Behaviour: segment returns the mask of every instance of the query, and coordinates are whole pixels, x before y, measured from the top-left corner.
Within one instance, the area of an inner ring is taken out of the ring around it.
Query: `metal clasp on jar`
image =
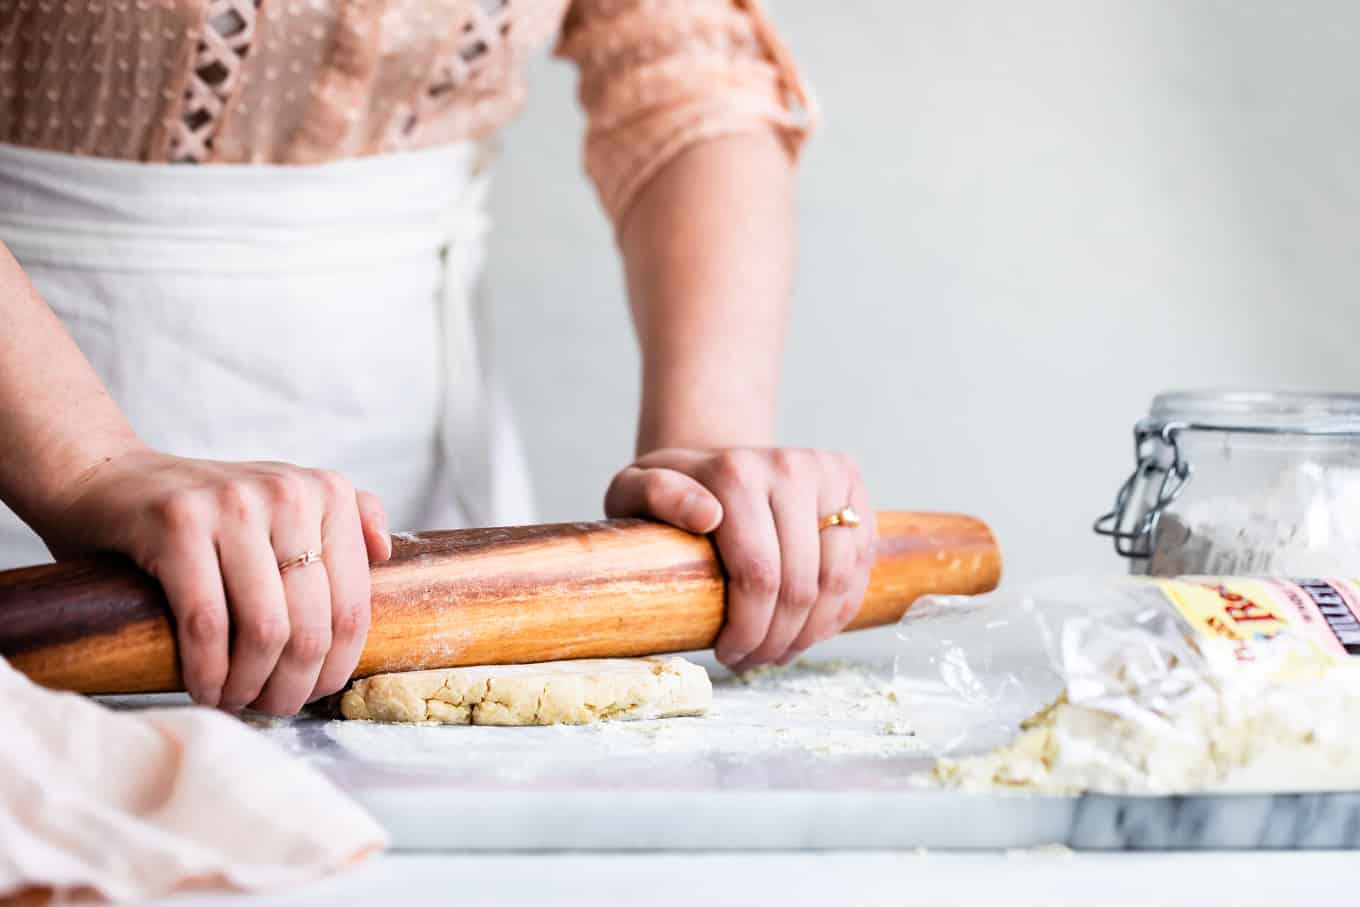
[[[1093,527],[1096,533],[1113,539],[1116,552],[1122,556],[1133,559],[1149,559],[1154,549],[1157,529],[1163,514],[1182,492],[1191,475],[1191,466],[1183,455],[1179,439],[1180,433],[1191,426],[1187,423],[1173,422],[1162,423],[1142,420],[1135,427],[1135,468],[1119,489],[1113,509],[1098,518]],[[1154,482],[1158,490],[1150,503],[1139,513],[1140,501]]]
[[[1096,533],[1113,539],[1116,553],[1137,560],[1150,559],[1156,546],[1157,531],[1163,515],[1183,491],[1192,474],[1191,464],[1185,458],[1179,437],[1186,432],[1216,432],[1230,435],[1291,436],[1360,440],[1360,430],[1347,423],[1271,425],[1168,421],[1148,417],[1135,426],[1135,469],[1118,491],[1113,509],[1099,518],[1093,526]],[[1157,491],[1141,513],[1137,507],[1155,481]]]

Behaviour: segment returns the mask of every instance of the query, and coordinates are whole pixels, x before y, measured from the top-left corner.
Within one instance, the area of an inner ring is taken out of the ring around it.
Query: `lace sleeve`
[[[579,97],[590,121],[585,146],[586,168],[611,219],[618,223],[641,186],[670,160],[694,143],[714,137],[773,128],[794,155],[817,119],[815,102],[757,0],[574,0],[565,22],[557,54],[575,62],[580,70]]]

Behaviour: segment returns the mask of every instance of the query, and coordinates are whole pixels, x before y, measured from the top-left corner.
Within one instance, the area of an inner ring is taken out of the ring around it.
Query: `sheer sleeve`
[[[719,136],[768,129],[778,135],[794,156],[817,120],[816,104],[758,0],[574,0],[565,22],[557,54],[574,61],[580,70],[579,97],[590,121],[585,144],[586,168],[610,217],[618,223],[641,186],[670,160],[694,143]]]

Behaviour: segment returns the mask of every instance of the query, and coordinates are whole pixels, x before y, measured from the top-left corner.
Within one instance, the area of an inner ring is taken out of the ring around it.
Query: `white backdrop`
[[[1000,534],[1010,580],[1063,571],[1118,570],[1122,566],[1089,528],[1131,465],[1130,428],[1157,390],[1170,387],[1244,385],[1360,389],[1356,294],[1360,269],[1360,6],[1340,0],[1293,3],[1194,0],[952,0],[775,1],[772,10],[823,102],[826,126],[807,148],[801,189],[801,261],[783,404],[783,441],[847,449],[860,456],[880,508],[962,510],[984,516]],[[544,61],[535,69],[529,107],[507,136],[494,209],[497,225],[489,282],[498,355],[523,425],[545,520],[594,517],[609,475],[630,455],[636,402],[636,362],[611,235],[581,172],[573,70],[562,62]]]

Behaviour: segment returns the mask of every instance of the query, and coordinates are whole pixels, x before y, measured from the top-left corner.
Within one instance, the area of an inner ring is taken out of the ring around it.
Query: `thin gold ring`
[[[857,512],[852,507],[847,505],[838,511],[821,519],[819,525],[819,531],[832,527],[843,526],[849,528],[860,526],[861,519]]]
[[[295,567],[300,567],[321,561],[321,554],[320,550],[310,549],[301,554],[278,563],[278,568],[281,574]]]

